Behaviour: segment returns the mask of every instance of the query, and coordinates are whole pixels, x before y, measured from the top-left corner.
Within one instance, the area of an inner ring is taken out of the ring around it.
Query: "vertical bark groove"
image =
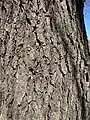
[[[84,4],[82,0],[76,0],[78,1],[73,0],[69,1],[70,0],[12,0],[5,1],[0,1],[0,18],[1,22],[0,27],[0,77],[0,120],[90,120],[90,112],[89,114],[90,108],[90,95],[89,68],[89,64],[88,60],[89,56],[89,48],[84,24],[83,15],[83,4]]]

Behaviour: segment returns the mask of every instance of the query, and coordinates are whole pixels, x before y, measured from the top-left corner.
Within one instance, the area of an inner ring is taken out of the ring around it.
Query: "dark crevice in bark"
[[[29,71],[31,71],[33,75],[37,75],[35,74],[37,73],[33,68],[29,67]]]
[[[53,0],[53,6],[55,4],[55,0]]]
[[[23,12],[24,8],[22,0],[20,0],[20,2],[19,6],[21,11]]]
[[[70,17],[70,20],[72,20],[72,16],[69,4],[68,5],[68,0],[66,0],[67,10]]]
[[[46,0],[44,1],[45,5],[46,12],[47,12],[50,6],[51,2],[51,0],[46,1],[48,0]]]
[[[68,62],[67,57],[68,59],[67,54],[67,52],[65,56],[65,61],[68,72],[71,73]]]
[[[89,82],[89,76],[87,71],[86,76],[86,82]]]
[[[33,31],[31,32],[36,32],[34,31],[38,28],[35,26],[37,25],[33,26]]]
[[[1,11],[5,11],[6,14],[7,11],[4,5],[4,1],[2,1]]]
[[[47,116],[47,120],[51,120],[50,116],[51,106],[52,105],[48,104],[48,111]]]
[[[75,103],[76,115],[76,120],[79,120],[78,115],[77,103],[76,105]]]
[[[82,110],[81,117],[82,115],[82,120],[87,120],[86,111],[85,101],[84,94],[83,94],[81,98],[81,104]]]
[[[36,40],[39,45],[40,47],[41,45],[42,44],[38,38],[37,33],[35,31]]]
[[[63,0],[60,0],[61,3]]]
[[[26,19],[27,23],[31,25],[31,24],[30,20],[27,16],[26,14]]]
[[[50,23],[51,31],[53,31],[53,26],[52,21],[52,17],[50,17]]]
[[[74,41],[73,41],[71,36],[69,35],[71,34],[67,34],[67,36],[69,39],[72,45],[73,47],[74,45]]]
[[[82,112],[81,113],[82,120],[86,120],[86,112],[85,99],[84,94],[81,93],[81,89],[79,84],[77,80],[76,79],[76,84],[77,92],[77,96],[80,103]],[[84,92],[84,91],[83,90],[83,92]]]
[[[25,1],[21,0],[18,3],[14,1],[3,1],[1,4],[1,23],[2,29],[0,45],[1,53],[0,57],[2,58],[0,62],[1,62],[1,69],[2,78],[0,82],[2,89],[0,89],[0,110],[1,114],[5,119],[10,120],[23,120],[27,119],[34,120],[38,119],[43,120],[41,119],[53,120],[57,119],[80,120],[78,119],[84,120],[88,119],[87,116],[87,111],[89,114],[88,105],[89,105],[88,90],[89,88],[85,85],[88,85],[89,81],[89,73],[84,71],[84,67],[88,67],[88,64],[86,60],[86,54],[88,45],[87,41],[83,42],[86,39],[84,34],[85,30],[83,22],[82,10],[83,4],[81,0],[76,1],[74,0],[69,1],[57,0],[48,1],[48,0],[36,1],[30,0]],[[42,41],[44,41],[44,46]],[[82,65],[82,61],[84,62]]]
[[[60,63],[59,65],[59,69],[63,77],[65,77],[64,71],[63,73]]]
[[[0,115],[1,113],[2,100],[3,102],[2,97],[3,92],[2,94],[2,88],[0,86]]]

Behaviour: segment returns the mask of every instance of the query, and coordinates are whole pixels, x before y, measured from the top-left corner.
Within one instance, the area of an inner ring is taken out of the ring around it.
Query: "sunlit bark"
[[[90,120],[89,115],[90,111],[89,104],[89,92],[90,94],[89,85],[89,64],[88,60],[89,56],[89,50],[86,36],[84,23],[83,18],[83,0],[5,0],[7,1],[1,0],[0,3],[1,8],[0,15],[0,23],[1,21],[0,28],[0,38],[1,36],[0,45],[1,58],[0,60],[1,64],[0,71],[1,78],[0,83],[0,120]]]

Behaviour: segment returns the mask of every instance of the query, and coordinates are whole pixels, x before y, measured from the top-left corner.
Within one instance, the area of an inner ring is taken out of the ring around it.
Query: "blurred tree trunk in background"
[[[89,85],[89,71],[88,73],[89,65],[88,60],[89,56],[89,52],[88,43],[86,35],[83,17],[83,0],[9,0],[3,1],[5,0],[0,0],[0,8],[1,6],[0,15],[0,56],[0,77],[1,75],[0,84],[0,120],[90,120],[90,113],[89,92],[90,94]]]

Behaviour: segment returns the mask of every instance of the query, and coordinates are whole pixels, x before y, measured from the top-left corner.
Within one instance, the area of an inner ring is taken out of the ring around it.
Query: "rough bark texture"
[[[0,12],[0,38],[1,36],[0,45],[0,78],[1,76],[0,83],[0,120],[90,120],[90,105],[89,101],[90,99],[89,95],[90,91],[89,78],[89,72],[90,66],[88,61],[89,51],[87,39],[85,29],[83,17],[83,0],[0,0],[0,5],[1,9]]]

